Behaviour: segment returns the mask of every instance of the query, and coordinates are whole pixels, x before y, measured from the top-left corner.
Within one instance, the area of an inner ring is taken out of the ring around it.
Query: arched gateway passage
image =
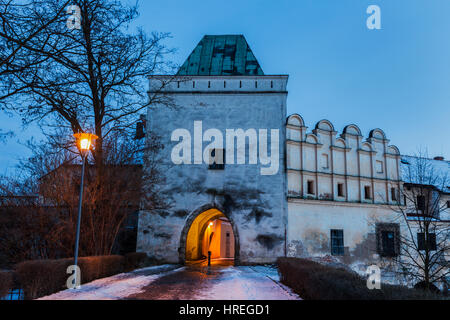
[[[180,262],[187,263],[206,259],[208,255],[208,251],[211,251],[213,262],[216,264],[237,262],[239,259],[238,254],[239,250],[238,245],[237,236],[233,223],[228,218],[220,209],[214,207],[207,209],[201,209],[191,214],[187,222],[182,234],[180,246]]]

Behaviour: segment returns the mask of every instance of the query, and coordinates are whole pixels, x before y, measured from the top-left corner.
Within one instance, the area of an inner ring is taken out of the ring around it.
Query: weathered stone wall
[[[144,211],[140,213],[137,249],[157,259],[169,262],[177,262],[184,259],[184,238],[193,219],[204,210],[216,208],[222,211],[232,223],[236,241],[236,258],[240,264],[253,263],[274,262],[278,256],[284,256],[287,206],[286,196],[285,153],[286,92],[287,76],[229,77],[192,77],[173,82],[166,86],[165,90],[178,107],[169,109],[164,106],[151,107],[148,114],[148,134],[157,133],[165,147],[158,155],[157,163],[167,182],[161,186],[161,192],[167,197],[172,207],[168,210],[148,212]],[[176,129],[182,128],[194,133],[194,121],[203,121],[203,131],[214,128],[220,130],[225,137],[226,129],[279,129],[279,169],[277,175],[261,176],[261,165],[248,165],[248,157],[245,165],[226,165],[224,171],[212,171],[207,164],[191,165],[175,165],[171,160],[172,148],[178,143],[171,141],[172,132]],[[152,79],[150,85],[150,89],[160,87],[160,80]]]
[[[345,254],[339,258],[343,263],[350,264],[361,262],[376,263],[379,259],[376,244],[376,224],[380,222],[394,222],[399,215],[387,206],[326,201],[291,199],[288,205],[288,256],[311,257],[331,255],[330,230],[344,230],[344,240]]]

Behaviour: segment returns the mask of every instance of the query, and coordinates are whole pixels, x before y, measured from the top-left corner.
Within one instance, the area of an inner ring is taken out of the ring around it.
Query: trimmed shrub
[[[125,255],[125,270],[128,271],[132,271],[141,268],[145,267],[146,261],[147,263],[147,258],[148,258],[146,253],[138,252],[134,252],[136,253],[129,253]]]
[[[28,261],[20,263],[16,266],[16,272],[18,280],[25,292],[25,299],[35,299],[49,295],[67,289],[66,284],[69,274],[67,274],[67,268],[74,263],[73,259],[62,259],[58,260],[44,260]],[[120,256],[102,256],[100,257],[90,257],[80,258],[78,264],[81,270],[81,283],[87,283],[101,278],[108,277],[123,272],[124,268],[124,257]]]
[[[280,275],[281,282],[290,287],[301,297],[306,300],[406,300],[429,299],[441,299],[444,297],[432,293],[400,286],[382,284],[381,290],[368,290],[366,280],[355,273],[350,272],[346,270],[323,265],[309,260],[296,258],[279,258],[277,262]]]
[[[10,289],[13,289],[13,276],[12,272],[0,271],[0,298],[6,296],[9,292]]]
[[[125,259],[123,256],[102,256],[98,257],[87,257],[79,259],[79,264],[81,271],[81,279],[82,283],[87,283],[100,278],[103,278],[118,274],[124,271]]]

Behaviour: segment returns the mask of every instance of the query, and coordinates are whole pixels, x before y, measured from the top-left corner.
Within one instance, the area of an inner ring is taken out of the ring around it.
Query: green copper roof
[[[230,75],[264,75],[262,70],[252,51],[248,45],[244,35],[205,35],[179,70],[178,75],[194,76],[195,75],[215,76]]]

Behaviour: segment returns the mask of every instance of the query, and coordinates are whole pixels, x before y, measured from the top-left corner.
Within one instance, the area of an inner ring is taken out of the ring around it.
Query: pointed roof
[[[205,35],[179,70],[177,75],[192,76],[200,75],[211,76],[221,76],[226,75],[230,76],[247,75],[264,75],[263,71],[243,35]]]

